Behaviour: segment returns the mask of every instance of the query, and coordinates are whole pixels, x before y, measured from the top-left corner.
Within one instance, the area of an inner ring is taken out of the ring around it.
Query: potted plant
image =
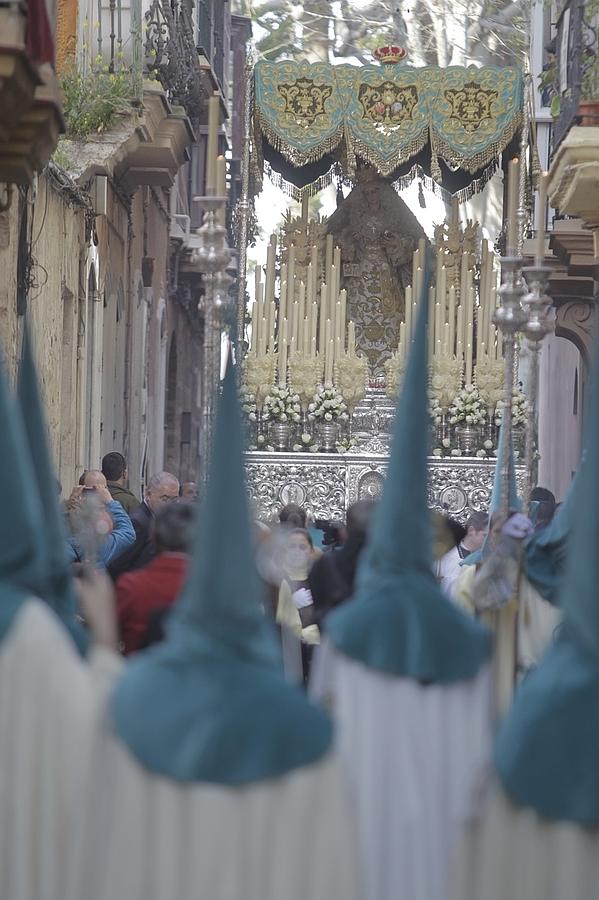
[[[295,428],[301,421],[301,409],[299,396],[294,393],[292,389],[285,385],[274,385],[265,399],[264,406],[263,419],[269,421],[271,438],[276,450],[283,451],[288,450],[292,435]]]
[[[319,423],[320,429],[321,450],[328,452],[334,452],[337,446],[338,438],[338,423],[348,423],[349,417],[346,404],[342,396],[333,385],[327,384],[317,392],[308,408],[309,419]]]
[[[582,29],[583,33],[581,59],[582,74],[578,112],[580,126],[599,126],[599,65],[597,41],[597,28],[599,16],[599,0],[587,0],[584,6]]]

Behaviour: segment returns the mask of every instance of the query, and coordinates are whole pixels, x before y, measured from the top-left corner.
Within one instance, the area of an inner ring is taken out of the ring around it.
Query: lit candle
[[[265,310],[263,293],[264,287],[263,283],[259,282],[257,285],[256,301],[257,305],[257,316],[259,323],[259,331],[261,336],[262,319],[265,315]]]
[[[325,339],[326,341],[325,330],[327,317],[326,298],[326,287],[325,283],[322,283],[321,288],[321,294],[319,312],[319,341],[318,345],[320,354],[324,356],[326,348]]]
[[[435,346],[435,350],[437,347],[437,343],[441,340],[443,332],[443,327],[441,306],[440,302],[436,301],[434,309],[434,326]]]
[[[327,235],[325,245],[325,280],[329,281],[328,280],[330,269],[333,263],[333,235]]]
[[[417,284],[417,273],[419,266],[419,251],[420,250],[416,249],[413,254],[412,271],[412,287],[416,297],[418,297]]]
[[[292,314],[291,318],[292,322],[291,338],[295,343],[296,349],[299,345],[299,304],[297,300],[294,300],[292,307]]]
[[[450,356],[450,327],[448,322],[445,322],[443,328],[443,356],[446,358]]]
[[[339,299],[336,304],[335,316],[334,325],[334,329],[335,339],[341,341],[343,334],[343,327],[341,321],[341,302]]]
[[[208,136],[206,152],[206,190],[207,194],[214,195],[217,187],[216,179],[217,175],[218,137],[220,125],[220,106],[218,93],[214,93],[208,100]]]
[[[457,340],[456,351],[456,356],[459,361],[463,361],[463,345],[461,340]]]
[[[305,297],[306,291],[304,282],[300,280],[298,303],[298,320],[300,324],[300,329],[298,337],[298,349],[303,345],[303,341],[300,340],[301,334],[301,327],[303,323],[305,315]]]
[[[327,354],[326,365],[326,382],[332,385],[333,379],[334,351],[334,342],[332,338],[329,342]]]
[[[313,298],[316,298],[318,290],[318,279],[319,275],[318,266],[318,248],[314,245],[311,249],[311,255],[310,266],[311,264],[313,283],[312,288],[313,294]]]
[[[412,287],[408,285],[405,291],[405,316],[404,316],[406,328],[405,329],[407,342],[411,341],[411,336],[412,300]]]
[[[429,355],[434,357],[435,347],[435,288],[431,285],[429,289],[429,298],[422,297],[422,302],[428,302],[428,337]],[[419,290],[419,296],[423,293]]]
[[[267,302],[274,300],[275,276],[276,252],[276,236],[273,244],[272,240],[267,249],[267,258],[265,282],[265,298]]]
[[[286,266],[284,263],[281,267],[280,292],[279,305],[279,318],[287,318],[287,287]]]
[[[542,265],[545,253],[545,224],[547,197],[548,172],[543,172],[540,176],[539,183],[538,208],[538,227],[537,234],[536,257],[535,262],[537,266]]]
[[[354,356],[355,352],[355,326],[354,322],[350,320],[348,327],[348,351],[349,355]]]
[[[449,306],[448,313],[449,335],[449,349],[450,355],[454,353],[455,341],[456,317],[456,294],[454,285],[451,285],[448,292]]]
[[[318,305],[316,301],[313,301],[311,305],[310,326],[310,341],[314,353],[316,348],[317,334],[318,310]]]
[[[289,250],[288,256],[287,299],[288,304],[294,302],[295,298],[295,246],[291,243]]]
[[[226,198],[227,194],[226,181],[226,161],[224,156],[218,155],[216,162],[216,196]],[[226,224],[226,203],[224,203],[217,211],[217,223],[224,227]]]
[[[259,348],[260,355],[265,355],[266,352],[268,328],[267,321],[263,316],[260,321],[260,350]]]
[[[330,269],[330,277],[327,290],[328,292],[328,299],[331,320],[335,321],[335,315],[337,298],[336,287],[336,269],[333,263]]]
[[[466,345],[465,377],[466,384],[469,385],[472,383],[472,363],[473,353],[471,340],[469,340]]]
[[[346,316],[347,294],[346,290],[342,289],[339,294],[339,300],[341,305],[340,314],[340,334],[342,342],[343,350],[345,350],[346,321]]]
[[[282,385],[286,384],[288,350],[287,339],[283,338],[280,345],[279,352],[279,383]]]
[[[255,301],[252,305],[251,310],[251,354],[255,356],[257,349],[257,314],[256,316],[257,309],[257,305]]]
[[[332,359],[334,352],[332,337],[332,324],[330,319],[327,319],[325,326],[325,382],[330,382],[331,380],[329,372],[332,372]]]
[[[517,218],[520,162],[517,157],[509,162],[508,169],[508,184],[507,207],[508,216],[507,247],[508,255],[513,255],[517,252],[518,240],[518,223]]]
[[[464,322],[463,307],[460,303],[457,308],[456,323],[456,343],[463,344],[464,338]]]

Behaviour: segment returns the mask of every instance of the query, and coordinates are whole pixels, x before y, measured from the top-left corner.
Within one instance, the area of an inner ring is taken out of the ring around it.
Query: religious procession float
[[[505,419],[523,491],[534,476],[534,397],[525,397],[518,383],[517,348],[519,331],[537,347],[542,334],[528,335],[527,328],[545,300],[539,262],[528,293],[522,275],[522,240],[535,176],[522,74],[516,67],[414,68],[404,64],[402,48],[388,46],[376,52],[377,64],[358,66],[300,62],[256,63],[248,89],[243,198],[241,204],[239,331],[243,362],[243,405],[251,435],[246,467],[251,495],[262,515],[270,516],[288,501],[302,504],[316,517],[341,518],[349,502],[381,492],[395,402],[406,363],[419,301],[428,303],[431,425],[430,504],[463,520],[471,510],[487,507],[496,463],[499,424]],[[254,302],[248,314],[246,287],[248,219],[265,173],[300,204],[270,239],[265,259],[255,268]],[[505,255],[501,261],[475,221],[459,219],[464,203],[484,186],[500,164],[505,169],[504,229],[498,243]],[[446,222],[436,226],[432,243],[398,192],[416,180],[444,198],[448,212]],[[309,215],[310,197],[332,183],[337,186],[337,210],[327,218]],[[431,261],[429,283],[424,286],[426,254]]]

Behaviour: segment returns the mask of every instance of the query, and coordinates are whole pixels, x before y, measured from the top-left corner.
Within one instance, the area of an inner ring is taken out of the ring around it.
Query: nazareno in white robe
[[[180,783],[149,771],[139,763],[113,730],[106,710],[98,723],[87,794],[82,796],[80,819],[64,891],[57,900],[265,900],[359,900],[353,823],[349,814],[347,792],[337,757],[329,753],[318,762],[275,778],[236,788],[202,783]]]
[[[496,780],[489,784],[482,815],[478,821],[470,825],[464,834],[452,879],[451,900],[599,900],[599,828],[586,828],[572,822],[544,819],[532,809],[519,806],[512,802]]]
[[[330,704],[336,725],[338,747],[350,785],[357,824],[365,900],[444,900],[448,895],[448,876],[465,824],[477,815],[480,794],[490,762],[492,735],[492,679],[490,665],[483,668],[473,680],[446,685],[423,685],[411,679],[383,674],[341,654],[326,640],[315,661],[312,695]]]
[[[88,660],[82,659],[65,629],[49,607],[35,598],[23,603],[0,644],[0,897],[4,900],[54,900],[73,844],[73,818],[83,790],[91,745],[93,726],[106,673],[119,666],[117,657],[108,650],[91,649]]]

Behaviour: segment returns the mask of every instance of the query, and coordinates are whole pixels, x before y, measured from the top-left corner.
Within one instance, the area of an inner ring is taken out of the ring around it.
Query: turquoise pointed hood
[[[505,440],[504,428],[500,426],[497,450],[497,458],[489,509],[489,520],[501,510],[501,491],[502,485],[501,462]],[[515,472],[515,464],[512,445],[510,448],[509,467],[508,506],[510,510],[520,510],[522,505],[518,493]],[[484,542],[482,547],[470,554],[462,561],[461,566],[467,566],[476,565],[482,562],[485,553],[488,546],[488,536]]]
[[[17,393],[35,479],[35,483],[42,509],[44,524],[39,536],[41,550],[43,554],[43,585],[40,589],[40,595],[46,600],[66,626],[80,649],[85,650],[87,639],[83,629],[76,618],[77,603],[66,550],[66,529],[56,490],[57,481],[49,450],[43,409],[40,397],[29,332],[25,325],[17,388]]]
[[[583,462],[570,486],[567,496],[558,509],[549,525],[533,535],[526,545],[524,558],[527,578],[544,599],[556,606],[559,601],[559,593],[565,572],[571,535],[577,503],[575,497],[579,484],[581,471],[584,463]]]
[[[325,628],[333,643],[340,652],[379,671],[429,682],[447,683],[472,678],[491,654],[491,635],[477,622],[464,614],[442,594],[433,574],[430,512],[427,504],[429,432],[426,324],[429,271],[428,265],[413,341],[396,414],[392,447],[383,495],[376,512],[369,544],[359,570],[355,597],[327,618]]]
[[[535,809],[542,817],[573,821],[586,826],[599,826],[599,520],[599,351],[596,355],[586,443],[587,455],[572,496],[572,531],[565,574],[560,591],[563,622],[553,643],[537,668],[525,680],[518,691],[512,708],[500,730],[496,745],[496,766],[505,790],[516,803]]]
[[[44,525],[39,499],[34,488],[35,482],[21,416],[9,389],[3,363],[0,359],[0,419],[2,426],[0,437],[0,484],[4,514],[0,518],[0,641],[4,638],[22,603],[30,596],[44,596],[42,540]]]
[[[189,578],[175,610],[166,642],[132,659],[112,696],[111,713],[118,733],[134,755],[150,770],[177,780],[240,785],[277,776],[320,759],[331,746],[332,726],[326,714],[309,703],[303,692],[284,682],[273,629],[265,614],[263,593],[256,570],[244,476],[242,432],[233,367],[229,365],[217,414],[210,472],[205,500],[198,512],[197,530]]]

